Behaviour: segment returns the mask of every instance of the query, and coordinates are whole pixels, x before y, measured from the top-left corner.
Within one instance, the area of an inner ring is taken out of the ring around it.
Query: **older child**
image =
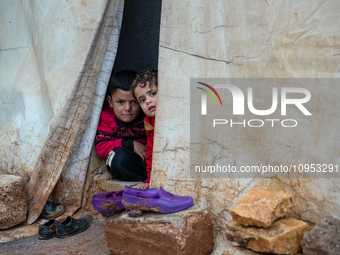
[[[109,172],[116,178],[126,181],[144,181],[147,179],[146,164],[145,160],[146,156],[145,146],[146,142],[146,134],[143,121],[145,115],[140,109],[140,107],[130,91],[130,87],[136,76],[135,71],[122,71],[113,75],[110,80],[107,93],[107,101],[108,105],[104,106],[99,123],[95,142],[97,154],[103,158],[107,158],[106,164]]]
[[[142,109],[147,116],[144,121],[145,128],[147,136],[146,156],[147,170],[147,178],[143,184],[138,184],[135,188],[144,189],[149,189],[150,176],[152,168],[152,159],[154,132],[155,115],[156,111],[157,98],[158,84],[157,79],[158,73],[156,69],[151,69],[137,76],[131,87],[131,89],[134,95]]]

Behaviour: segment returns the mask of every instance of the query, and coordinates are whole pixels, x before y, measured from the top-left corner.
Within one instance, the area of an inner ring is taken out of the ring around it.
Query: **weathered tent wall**
[[[80,205],[86,171],[90,153],[102,104],[113,65],[117,48],[124,1],[98,0],[66,1],[0,1],[0,34],[2,39],[0,43],[0,99],[0,170],[6,172],[23,176],[28,185],[29,203],[28,223],[32,223],[39,215],[48,197],[58,182],[53,194],[53,199],[65,203],[68,209],[68,213],[72,214]]]
[[[78,1],[71,4],[66,1],[5,1],[0,1],[0,20],[1,26],[0,33],[1,37],[0,44],[0,98],[1,102],[0,109],[0,168],[7,172],[21,175],[28,182],[33,171],[35,162],[42,149],[47,137],[50,123],[72,87],[75,81],[81,66],[95,27],[106,1]],[[90,12],[84,12],[89,9],[93,10]]]
[[[218,239],[225,243],[224,229],[226,221],[231,219],[228,210],[253,186],[259,184],[276,190],[283,189],[292,193],[295,198],[295,207],[292,215],[305,220],[315,222],[329,214],[340,219],[340,179],[192,179],[189,172],[190,142],[189,124],[190,116],[190,78],[301,78],[340,77],[340,60],[339,56],[340,34],[339,1],[295,1],[259,0],[239,1],[235,0],[219,1],[193,1],[189,0],[177,1],[169,1],[163,0],[160,37],[159,66],[159,98],[157,112],[153,163],[152,186],[162,186],[175,194],[192,195],[200,207],[209,209],[213,213]],[[226,133],[230,140],[228,147],[224,148],[224,153],[230,154],[231,162],[241,158],[246,162],[266,160],[266,163],[275,164],[275,159],[279,159],[281,165],[293,158],[298,162],[304,161],[304,151],[311,152],[306,157],[314,157],[315,161],[321,160],[331,163],[340,163],[339,103],[340,91],[338,87],[325,91],[329,94],[319,95],[318,102],[326,106],[326,112],[316,114],[313,121],[319,125],[307,127],[312,131],[300,136],[289,137],[259,130],[240,132],[238,137]],[[278,140],[283,149],[280,153],[268,153]],[[319,133],[319,127],[325,129],[325,124],[331,136]],[[260,100],[264,102],[272,102],[269,93]],[[307,139],[311,141],[309,147],[298,146]],[[250,139],[254,146],[250,150],[247,143]],[[336,113],[333,118],[328,113]],[[203,149],[200,156],[204,157]]]

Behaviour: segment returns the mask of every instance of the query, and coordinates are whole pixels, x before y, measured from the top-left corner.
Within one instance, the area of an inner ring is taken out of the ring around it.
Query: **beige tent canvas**
[[[1,111],[0,134],[1,138],[0,167],[3,172],[21,175],[26,181],[29,198],[29,212],[27,222],[31,223],[36,220],[53,189],[54,201],[61,201],[67,205],[67,213],[72,215],[80,206],[88,162],[103,101],[115,58],[118,43],[124,1],[4,1],[0,2],[1,21],[0,64],[1,80],[0,85]]]
[[[111,0],[95,1],[91,0],[73,1],[5,1],[0,1],[1,25],[0,33],[3,39],[0,43],[0,70],[2,78],[0,82],[0,134],[1,138],[0,161],[0,171],[22,176],[26,182],[29,199],[28,223],[33,223],[39,215],[47,199],[65,204],[67,209],[65,215],[71,215],[80,208],[90,155],[107,87],[111,74],[123,70],[133,70],[139,72],[146,68],[157,67],[161,1],[151,1],[147,3],[130,1]],[[148,19],[143,19],[147,13],[151,13]]]

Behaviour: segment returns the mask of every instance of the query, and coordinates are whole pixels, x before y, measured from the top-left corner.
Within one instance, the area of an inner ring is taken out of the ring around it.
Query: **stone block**
[[[100,190],[105,191],[109,191],[124,190],[125,186],[133,186],[144,182],[136,181],[123,181],[116,179],[112,180],[107,180],[103,181],[98,185]]]
[[[0,176],[0,229],[6,229],[14,226],[26,220],[28,207],[28,199],[24,180],[21,176],[8,175],[4,174]]]
[[[246,227],[243,226],[234,221],[228,222],[227,225],[228,226],[226,234],[228,240],[236,242],[240,245],[257,252],[276,254],[298,254],[301,250],[300,242],[301,242],[304,232],[310,229],[309,228],[308,224],[300,220],[292,218],[288,219],[284,218],[276,221],[273,225],[268,228]]]
[[[253,251],[238,245],[237,243],[227,242],[222,245],[224,245],[224,249],[221,255],[263,255],[268,253],[261,253]],[[298,253],[297,255],[302,255],[302,253]]]
[[[316,225],[314,227],[311,231],[305,232],[303,236],[303,240],[301,241],[301,245],[303,250],[303,254],[310,255],[318,255],[323,254],[332,255],[336,255],[340,254],[340,221],[332,217],[327,217],[320,222]]]
[[[268,227],[277,219],[283,217],[286,213],[290,212],[294,205],[292,196],[289,192],[281,191],[274,191],[266,187],[258,186],[254,186],[246,195],[242,197],[240,201],[229,211],[232,216],[234,221],[244,226]]]
[[[237,243],[236,242],[234,246],[231,242],[227,242],[223,244],[223,247],[224,249],[221,255],[258,255],[263,253],[258,253],[240,246],[239,247]]]
[[[105,224],[105,235],[110,250],[113,254],[156,255],[160,254],[167,255],[178,255],[183,254],[202,255],[211,253],[214,247],[214,243],[213,226],[211,216],[208,211],[200,209],[196,205],[188,209],[177,213],[167,214],[159,214],[152,212],[145,212],[142,216],[134,218],[128,216],[127,211],[119,216],[113,216],[106,219]]]

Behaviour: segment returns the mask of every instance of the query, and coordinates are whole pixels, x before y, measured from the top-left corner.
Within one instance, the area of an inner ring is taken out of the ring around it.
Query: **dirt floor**
[[[37,234],[27,237],[23,237],[12,240],[14,241],[0,243],[0,254],[16,254],[35,255],[56,254],[60,255],[73,254],[87,254],[92,255],[94,254],[107,255],[111,254],[106,242],[104,232],[104,223],[99,221],[93,220],[89,228],[85,231],[76,235],[61,239],[55,237],[48,240],[39,240]]]

